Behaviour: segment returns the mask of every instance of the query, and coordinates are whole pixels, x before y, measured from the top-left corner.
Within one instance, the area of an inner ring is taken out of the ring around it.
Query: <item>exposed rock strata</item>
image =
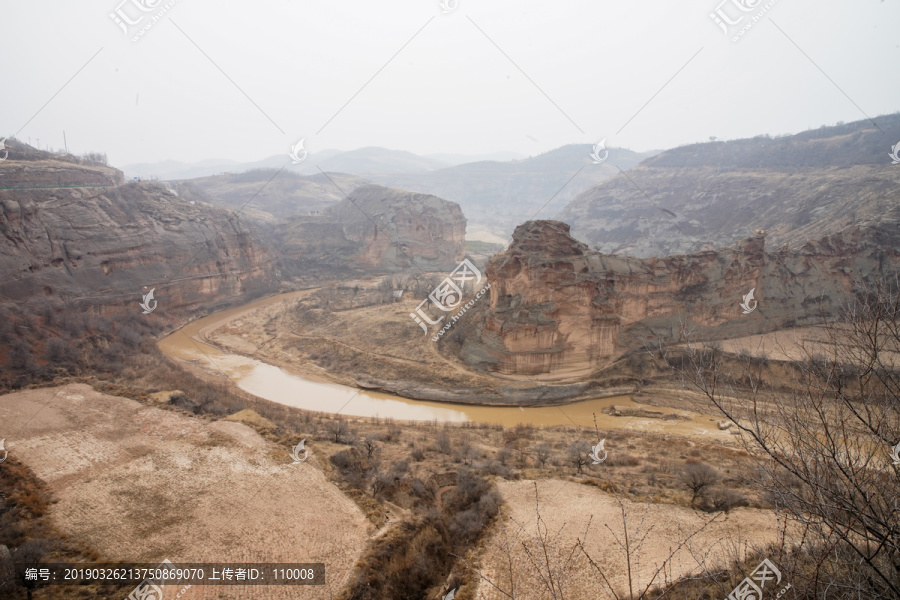
[[[0,187],[13,189],[0,189],[0,299],[24,303],[35,298],[106,314],[139,310],[141,297],[154,287],[159,315],[173,316],[238,302],[277,288],[271,259],[234,213],[199,203],[193,204],[178,197],[161,184],[132,182],[124,185],[121,171],[107,167],[80,165],[50,156],[23,161],[14,160],[14,155],[0,164]]]
[[[491,286],[490,305],[480,325],[469,327],[461,355],[472,365],[504,375],[520,376],[581,377],[615,360],[630,349],[682,339],[683,330],[691,331],[694,339],[721,339],[821,321],[824,314],[833,314],[853,295],[856,282],[895,275],[900,267],[900,221],[896,211],[878,221],[858,226],[807,244],[795,252],[785,248],[766,253],[763,230],[729,248],[663,258],[637,258],[595,253],[569,235],[569,226],[559,221],[532,221],[517,227],[510,249],[492,258],[485,271]],[[752,288],[757,304],[753,311],[744,315],[740,303]]]

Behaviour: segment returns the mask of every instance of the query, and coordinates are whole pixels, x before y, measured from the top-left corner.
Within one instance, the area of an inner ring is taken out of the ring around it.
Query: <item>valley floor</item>
[[[54,500],[50,516],[57,530],[96,550],[104,560],[157,562],[167,558],[175,562],[325,562],[328,585],[321,587],[193,587],[181,598],[330,598],[336,596],[369,543],[380,535],[355,502],[325,476],[331,444],[314,445],[308,462],[293,465],[288,452],[242,423],[197,416],[98,392],[83,383],[27,390],[0,396],[0,420],[17,436],[6,447],[48,485]],[[530,478],[540,472],[530,469],[520,481],[496,480],[505,506],[474,554],[476,568],[492,579],[509,578],[498,543],[509,536],[518,540],[514,551],[517,585],[537,597],[537,583],[524,555],[521,540],[534,547],[536,492],[544,526],[554,535],[557,547],[564,555],[592,522],[584,545],[599,566],[608,571],[614,586],[624,585],[624,558],[612,537],[621,530],[621,509],[613,495],[599,488],[603,479]],[[738,507],[729,513],[704,513],[673,504],[672,492],[664,492],[666,504],[650,504],[622,497],[632,534],[646,535],[637,569],[644,581],[680,542],[716,515],[712,523],[689,542],[666,571],[669,580],[693,571],[724,566],[725,561],[776,540],[779,526],[771,510]],[[584,558],[571,564],[571,599],[598,598],[599,580]],[[482,580],[474,597],[486,599],[502,597]],[[634,439],[619,437],[618,446],[633,448]],[[484,443],[493,444],[493,431],[483,433]],[[393,505],[389,513],[402,514],[403,510]],[[658,461],[642,455],[646,465]],[[522,435],[544,437],[539,431]]]

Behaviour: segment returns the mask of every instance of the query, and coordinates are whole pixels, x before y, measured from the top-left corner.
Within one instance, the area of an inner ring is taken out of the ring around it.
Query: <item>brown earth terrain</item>
[[[49,487],[54,498],[50,515],[57,529],[91,547],[108,560],[156,563],[166,558],[174,562],[325,562],[328,585],[304,587],[301,593],[290,587],[192,587],[187,598],[331,598],[340,589],[374,529],[357,505],[326,479],[319,465],[323,458],[313,449],[306,463],[293,464],[287,449],[273,445],[244,424],[228,421],[213,421],[141,404],[130,399],[98,393],[85,384],[73,384],[60,387],[34,389],[0,396],[0,418],[6,432],[16,432],[7,442],[7,449],[30,467]]]
[[[451,355],[441,352],[439,344],[426,337],[410,316],[421,300],[416,293],[405,293],[399,303],[386,298],[373,282],[367,288],[352,282],[348,284],[319,290],[286,306],[268,306],[234,320],[210,332],[209,339],[216,345],[284,367],[316,380],[324,378],[340,383],[415,399],[506,406],[554,405],[576,398],[619,396],[633,391],[633,385],[603,386],[585,382],[542,387],[537,382],[504,380],[472,369]],[[471,310],[463,318],[475,318]],[[423,286],[422,298],[428,294]]]
[[[663,563],[672,555],[671,561],[655,580],[657,584],[667,583],[686,575],[726,568],[733,558],[741,560],[751,552],[780,539],[779,523],[774,511],[740,507],[724,514],[711,515],[679,506],[622,500],[621,507],[613,495],[597,488],[565,480],[544,479],[537,482],[525,480],[499,483],[498,487],[506,504],[500,518],[481,545],[479,572],[508,594],[513,580],[518,588],[517,597],[538,598],[544,589],[537,575],[536,563],[529,559],[528,552],[541,561],[536,507],[540,509],[541,528],[547,535],[550,563],[559,574],[566,574],[565,597],[582,600],[605,597],[603,580],[582,554],[577,551],[568,568],[563,565],[579,539],[584,543],[585,550],[602,570],[620,597],[627,597],[628,563],[616,539],[623,543],[622,508],[626,509],[630,544],[639,549],[632,555],[635,590],[643,590]],[[475,596],[480,600],[498,600],[506,596],[482,578]],[[679,545],[687,538],[689,542],[679,549]],[[510,578],[510,558],[514,567]]]

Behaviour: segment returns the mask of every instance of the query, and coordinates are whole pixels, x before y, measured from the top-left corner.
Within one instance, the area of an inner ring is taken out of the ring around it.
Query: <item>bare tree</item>
[[[666,568],[671,569],[672,563],[679,551],[688,544],[693,537],[703,531],[717,519],[718,515],[712,517],[677,543],[667,556],[650,576],[645,583],[641,581],[639,566],[643,548],[648,540],[652,527],[644,524],[652,502],[652,498],[646,502],[643,513],[635,524],[630,517],[628,505],[613,488],[613,493],[619,507],[621,516],[621,532],[615,532],[607,523],[605,526],[613,536],[620,553],[625,560],[629,599],[640,600],[650,597],[653,587],[670,583],[666,578]],[[604,590],[611,599],[623,600],[610,581],[611,574],[590,556],[584,545],[583,541],[579,540],[578,545],[605,586]]]
[[[587,454],[591,451],[591,445],[584,441],[575,441],[567,448],[566,459],[567,463],[577,468],[579,474],[583,472],[583,467],[591,462]]]
[[[380,450],[378,442],[380,438],[375,435],[364,437],[360,444],[365,452],[367,458],[371,460]]]
[[[689,342],[681,371],[685,382],[701,392],[724,416],[737,426],[746,450],[758,459],[760,484],[777,508],[784,508],[808,532],[806,552],[819,551],[821,559],[831,562],[826,568],[816,568],[808,596],[821,597],[830,586],[845,587],[851,579],[860,583],[853,597],[900,598],[900,506],[900,464],[891,460],[891,448],[900,442],[900,298],[897,281],[860,285],[857,299],[847,305],[840,320],[824,319],[821,339],[798,340],[782,352],[799,356],[788,368],[789,377],[768,383],[766,361],[748,354],[735,357]]]
[[[349,427],[344,419],[340,417],[330,420],[326,425],[326,429],[329,433],[335,443],[343,443],[346,438],[349,437],[350,433]]]

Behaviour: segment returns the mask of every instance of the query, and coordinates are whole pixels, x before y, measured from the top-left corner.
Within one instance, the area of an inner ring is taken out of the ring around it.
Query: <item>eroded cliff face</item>
[[[184,201],[161,184],[134,182],[122,185],[122,172],[108,167],[80,165],[49,157],[25,162],[12,159],[0,163],[0,219],[0,300],[26,302],[38,298],[56,304],[106,314],[137,311],[143,295],[153,288],[158,307],[153,315],[174,318],[239,301],[277,288],[269,254],[255,242],[236,214],[212,206]]]
[[[562,378],[582,376],[613,361],[627,351],[661,341],[678,341],[686,329],[694,339],[721,339],[821,321],[823,314],[833,314],[851,295],[857,282],[896,274],[900,268],[900,221],[895,214],[810,243],[793,252],[785,248],[767,254],[764,230],[728,248],[686,255],[645,259],[596,253],[570,236],[568,224],[557,221],[532,221],[517,227],[510,249],[492,258],[485,271],[491,286],[490,306],[481,323],[469,328],[461,351],[472,365],[502,374]],[[752,288],[757,306],[747,315],[740,305]]]
[[[464,257],[466,221],[458,204],[430,195],[412,193],[376,185],[366,185],[357,189],[346,198],[320,215],[294,219],[278,227],[276,234],[279,248],[288,260],[309,262],[314,259],[333,260],[336,266],[390,271],[417,267],[422,270],[450,270]]]

